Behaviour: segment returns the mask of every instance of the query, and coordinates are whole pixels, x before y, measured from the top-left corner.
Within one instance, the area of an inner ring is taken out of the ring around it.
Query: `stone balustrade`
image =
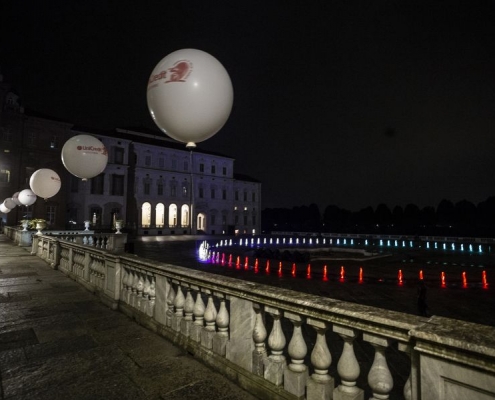
[[[425,318],[297,292],[148,260],[125,254],[119,254],[53,237],[39,236],[33,243],[33,253],[98,295],[103,302],[133,318],[139,323],[164,336],[238,383],[242,387],[262,399],[334,399],[339,400],[404,398],[418,400],[437,399],[495,399],[495,328],[439,317]]]

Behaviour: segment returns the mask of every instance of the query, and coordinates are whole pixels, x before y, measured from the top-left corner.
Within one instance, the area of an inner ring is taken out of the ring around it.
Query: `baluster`
[[[124,295],[125,297],[125,302],[129,305],[131,305],[132,288],[132,284],[134,279],[134,271],[131,269],[128,270],[126,286],[127,287],[126,292]]]
[[[311,362],[314,368],[314,372],[308,380],[307,391],[307,396],[308,400],[317,399],[328,399],[332,396],[334,388],[334,380],[328,373],[328,369],[331,364],[332,358],[326,342],[326,332],[329,328],[329,324],[323,321],[308,318],[306,322],[315,329],[317,334],[316,341],[311,356]]]
[[[176,295],[174,301],[175,313],[172,318],[172,328],[176,331],[180,331],[181,319],[182,321],[183,315],[183,311],[185,300],[185,299],[181,286],[180,282],[176,282],[177,284],[177,290]]]
[[[368,375],[368,383],[372,390],[374,396],[369,400],[384,400],[389,398],[389,394],[393,387],[393,379],[387,364],[385,354],[385,350],[390,344],[389,339],[367,333],[363,333],[363,340],[371,343],[375,350],[374,360]]]
[[[268,345],[271,354],[264,361],[264,378],[276,385],[281,385],[283,382],[283,374],[286,367],[286,360],[284,355],[282,354],[286,344],[286,340],[281,327],[281,313],[278,309],[267,306],[265,306],[265,311],[271,315],[273,319],[273,326],[268,339]]]
[[[204,323],[205,305],[202,298],[201,293],[199,288],[196,288],[197,294],[195,303],[193,311],[194,319],[194,323],[191,328],[191,338],[197,342],[201,342],[201,331],[202,333]]]
[[[286,311],[284,313],[284,317],[290,320],[294,326],[292,337],[288,346],[288,353],[292,361],[284,372],[284,389],[300,398],[304,397],[308,375],[308,370],[304,362],[307,352],[307,346],[303,337],[301,326],[303,322],[302,316]]]
[[[355,355],[353,344],[357,336],[357,331],[353,329],[338,325],[334,325],[332,330],[340,335],[344,342],[342,354],[337,365],[337,370],[341,379],[341,383],[338,387],[334,389],[333,398],[335,400],[364,400],[364,391],[356,386],[356,382],[360,374],[360,367]]]
[[[411,361],[411,370],[403,390],[403,393],[405,400],[410,400],[418,397],[417,383],[418,361],[411,344],[399,342],[398,347],[399,350],[407,354]]]
[[[155,277],[150,275],[149,301],[148,305],[147,314],[148,316],[153,317],[154,315],[155,303],[156,293],[155,286],[156,288],[155,281]]]
[[[253,351],[253,373],[259,376],[264,376],[263,360],[265,359],[267,353],[265,343],[264,343],[267,337],[267,333],[263,319],[263,316],[261,310],[261,306],[258,304],[253,304],[253,308],[255,312],[255,322],[253,330],[253,340],[255,344],[255,348]]]
[[[220,305],[216,319],[216,325],[218,330],[217,334],[213,338],[213,351],[218,354],[222,356],[226,356],[226,346],[228,341],[229,335],[228,331],[230,322],[229,315],[226,305],[226,296],[220,293],[215,293],[220,300]]]
[[[193,322],[194,300],[191,293],[191,289],[188,284],[186,287],[186,295],[184,305],[184,317],[181,322],[181,332],[184,336],[189,337],[191,328]]]
[[[136,293],[134,306],[137,310],[141,310],[141,307],[143,299],[143,290],[144,288],[143,275],[141,271],[137,271],[137,275],[138,279],[137,278]]]
[[[175,293],[171,280],[168,280],[169,284],[169,290],[167,298],[167,305],[168,305],[166,321],[167,321],[167,326],[170,327],[172,326],[172,320],[174,311],[174,307]]]
[[[144,275],[143,284],[142,302],[140,311],[141,311],[146,314],[148,314],[149,301],[150,283],[149,277],[146,273],[146,275]]]
[[[201,333],[201,342],[202,346],[212,349],[212,343],[213,337],[216,331],[215,327],[215,323],[217,315],[217,311],[214,304],[212,292],[206,288],[205,292],[208,296],[208,300],[206,308],[204,314],[204,318],[206,326],[204,328]]]
[[[127,303],[126,299],[127,289],[127,283],[128,273],[127,268],[124,267],[122,270],[123,270],[122,275],[122,282],[121,280],[122,285],[121,300],[125,303]]]

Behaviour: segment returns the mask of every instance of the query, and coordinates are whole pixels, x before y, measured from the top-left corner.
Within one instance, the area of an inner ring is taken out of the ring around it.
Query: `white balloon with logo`
[[[17,206],[21,206],[22,205],[18,199],[19,192],[17,192],[13,194],[12,199],[15,203]]]
[[[45,199],[52,197],[58,193],[61,187],[61,180],[58,174],[53,170],[44,168],[38,170],[33,173],[30,179],[30,188],[36,195]]]
[[[150,113],[157,126],[169,136],[192,147],[198,142],[204,141],[217,133],[226,122],[231,112],[233,101],[233,89],[230,77],[223,65],[214,57],[203,51],[195,49],[182,49],[169,54],[159,62],[152,72],[147,87],[147,102]]]
[[[16,207],[16,203],[11,199],[13,198],[6,198],[3,203],[5,206],[11,210]]]
[[[4,203],[3,203],[1,204],[0,205],[0,212],[4,213],[8,213],[12,210],[7,207],[6,207]]]
[[[73,175],[80,178],[84,181],[100,174],[106,167],[108,160],[108,154],[107,150],[101,141],[90,135],[78,135],[69,139],[64,145],[61,153],[62,161],[66,169]]]
[[[20,192],[18,197],[19,201],[22,205],[29,206],[35,203],[37,199],[37,198],[36,194],[32,192],[33,191],[29,189],[25,189]]]

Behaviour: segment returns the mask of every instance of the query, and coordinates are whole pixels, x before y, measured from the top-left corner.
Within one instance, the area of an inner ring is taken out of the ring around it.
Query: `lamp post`
[[[194,194],[194,187],[193,176],[194,172],[193,167],[193,151],[196,146],[196,144],[192,142],[187,142],[186,147],[190,152],[190,204],[189,217],[190,233],[192,236],[193,232],[193,220]]]

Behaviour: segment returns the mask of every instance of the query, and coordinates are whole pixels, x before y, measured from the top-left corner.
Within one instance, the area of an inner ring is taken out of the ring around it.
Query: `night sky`
[[[234,108],[227,123],[216,136],[198,145],[198,149],[212,150],[234,157],[237,172],[248,174],[262,182],[262,207],[291,207],[316,203],[322,211],[331,204],[354,211],[383,203],[392,208],[397,205],[437,206],[443,198],[456,202],[465,199],[476,204],[495,194],[495,1],[246,1],[57,1],[4,1],[0,7],[0,69],[5,81],[13,83],[26,108],[72,122],[98,128],[142,126],[154,128],[146,103],[147,80],[156,64],[169,53],[182,48],[198,48],[215,56],[228,70],[234,86]]]

